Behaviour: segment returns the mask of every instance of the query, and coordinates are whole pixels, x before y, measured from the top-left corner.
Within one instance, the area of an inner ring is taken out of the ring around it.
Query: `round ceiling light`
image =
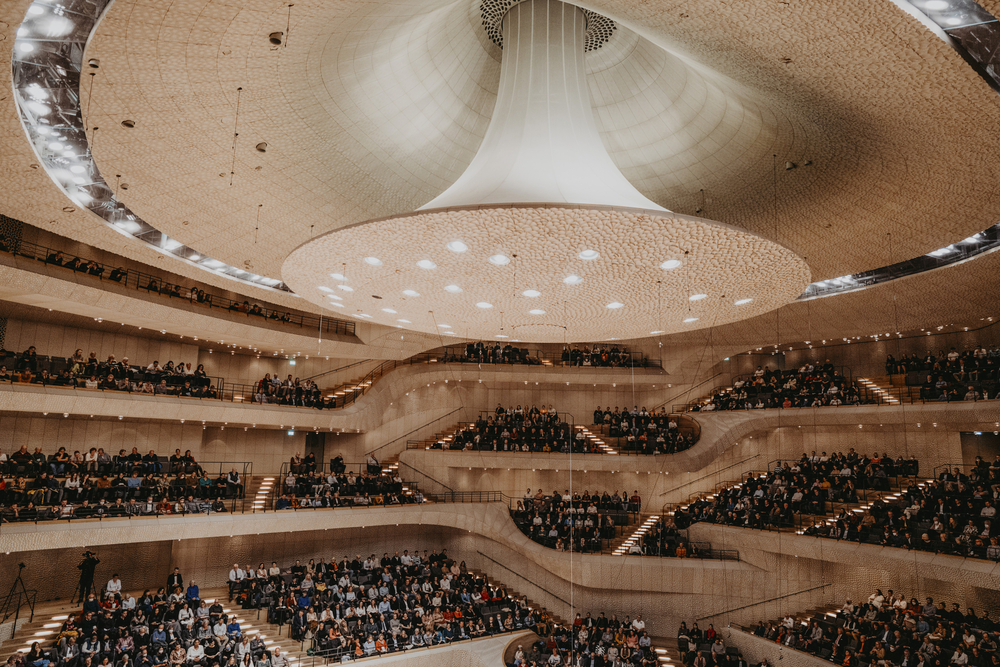
[[[414,290],[410,289],[408,289],[401,292],[406,296],[415,297],[419,297],[420,295],[419,293]]]
[[[411,323],[409,320],[405,319],[397,319],[397,322],[404,323],[408,324]]]
[[[479,302],[475,305],[479,308],[484,309],[489,309],[493,308],[493,305],[487,302]]]
[[[660,264],[660,268],[664,270],[670,270],[675,269],[681,266],[682,262],[680,260],[672,259],[664,261]]]
[[[333,301],[326,304],[330,306],[341,307],[345,307],[345,304],[339,302]]]
[[[489,261],[495,265],[502,266],[506,265],[510,263],[510,258],[502,254],[496,254],[489,257]]]
[[[577,285],[583,282],[583,277],[573,274],[572,274],[564,278],[563,282],[568,285]]]
[[[338,285],[337,287],[342,290],[345,291],[349,292],[353,292],[354,290],[353,288],[347,285]]]
[[[736,300],[735,305],[744,305],[752,302],[754,300],[751,298],[746,298],[744,299]]]
[[[933,11],[941,11],[945,10],[949,8],[949,3],[944,0],[930,0],[924,3],[924,7],[928,10]]]
[[[372,316],[368,314],[362,313],[363,314],[359,314],[358,317],[365,318],[372,318]]]
[[[543,315],[547,312],[541,309],[533,309],[529,311],[529,314],[534,315]]]
[[[539,291],[531,289],[522,292],[522,295],[529,298],[538,298],[541,294]]]
[[[331,277],[337,280],[344,281],[348,280],[347,279],[343,274],[339,273],[331,273],[330,276]]]
[[[429,270],[436,268],[436,264],[432,261],[428,259],[422,259],[417,262],[417,266],[422,269]]]
[[[397,311],[390,308],[383,308],[382,311],[388,313],[393,314],[397,314]]]
[[[343,301],[342,297],[338,296],[334,294],[328,294],[327,297],[334,300],[339,301]]]
[[[377,258],[372,256],[364,257],[364,261],[368,264],[374,266],[382,266],[383,262]]]
[[[614,302],[607,304],[606,308],[611,309],[618,309],[622,308],[625,304],[618,302]]]
[[[654,331],[650,331],[651,335],[653,335],[662,334],[666,332],[663,330],[658,330]]]
[[[700,318],[694,317],[689,317],[685,319],[682,321],[685,323],[691,323],[696,321]]]
[[[468,250],[468,246],[463,242],[458,240],[454,240],[446,244],[447,249],[453,252],[460,253],[466,252]]]
[[[689,297],[689,301],[699,301],[703,299],[707,298],[708,294],[695,294]]]
[[[454,284],[451,284],[444,287],[444,290],[450,293],[455,293],[453,294],[461,293],[463,290],[458,286]]]
[[[441,328],[446,329],[450,329],[452,328],[451,325],[445,324],[439,324],[438,327]]]
[[[324,286],[319,286],[318,288],[320,291],[327,292],[327,293],[332,292],[332,289],[328,287]]]
[[[585,249],[579,253],[578,257],[583,260],[596,260],[599,256],[599,252],[589,249]]]
[[[508,338],[508,336],[502,334],[498,334],[494,337],[502,339]]]

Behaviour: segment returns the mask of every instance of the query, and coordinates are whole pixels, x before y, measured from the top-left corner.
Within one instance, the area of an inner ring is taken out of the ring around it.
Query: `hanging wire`
[[[233,151],[230,177],[230,186],[232,186],[234,181],[235,168],[238,133],[238,126],[241,102],[242,87],[238,87],[237,90],[238,95],[237,99],[236,114],[234,125],[234,135],[232,151]]]
[[[255,230],[254,237],[254,244],[257,244],[259,228],[260,217],[261,209],[263,205],[262,203],[258,205]]]
[[[90,84],[88,96],[88,100],[87,109],[86,113],[88,122],[90,119],[90,113],[91,105],[93,98],[93,88],[96,75],[96,72],[90,72]]]

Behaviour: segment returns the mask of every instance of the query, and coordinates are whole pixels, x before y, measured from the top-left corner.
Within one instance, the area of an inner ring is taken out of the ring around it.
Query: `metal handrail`
[[[445,489],[451,493],[455,493],[454,489],[440,482],[434,478],[427,474],[414,468],[408,464],[404,462],[400,461],[398,465],[402,467],[403,466],[416,473],[425,477],[432,482]]]
[[[486,554],[477,550],[480,555],[497,565],[534,585],[534,586],[567,605],[571,604],[561,597],[555,594],[527,578],[524,573],[515,571]]]
[[[281,324],[339,335],[354,336],[356,323],[331,317],[301,313],[292,314],[290,309],[263,305],[259,313],[252,313],[241,309],[248,300],[242,302],[217,294],[205,294],[204,300],[194,300],[190,297],[191,289],[156,275],[133,269],[123,270],[120,280],[112,280],[111,275],[118,267],[77,256],[82,269],[68,269],[77,273],[90,276],[100,281],[109,281],[127,288],[180,299],[197,305],[221,309],[228,312],[236,312],[249,317],[253,315],[259,317],[262,322]],[[11,254],[43,262],[48,266],[62,266],[47,261],[51,255],[62,252],[70,259],[72,255],[60,250],[25,241],[17,241]],[[86,267],[89,262],[95,263],[101,273],[95,274],[87,272]]]
[[[462,410],[464,408],[457,408],[447,413],[412,430],[407,433],[392,440],[367,453],[372,455],[384,448],[407,437],[415,432],[427,427],[434,423],[452,415]],[[411,449],[409,443],[418,441],[407,440],[404,446],[407,449]]]

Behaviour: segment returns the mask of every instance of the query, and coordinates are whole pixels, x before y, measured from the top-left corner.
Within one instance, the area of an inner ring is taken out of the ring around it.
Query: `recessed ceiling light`
[[[404,323],[411,323],[409,320],[405,319],[398,319],[397,322]]]
[[[333,294],[329,294],[328,293],[327,298],[333,299],[337,301],[343,301],[342,297]]]
[[[689,301],[698,301],[707,298],[707,294],[695,294],[689,297]]]
[[[40,15],[44,12],[44,8],[37,5],[33,5],[29,7],[28,12],[33,15]]]
[[[488,309],[493,308],[493,305],[487,302],[479,302],[475,305],[479,308],[484,309]]]
[[[450,331],[446,331],[442,333],[445,335],[453,335],[451,336],[458,335],[454,332]]]
[[[660,265],[660,268],[666,270],[670,270],[678,268],[682,263],[680,260],[673,259],[662,262]]]
[[[372,316],[371,315],[362,313],[357,316],[364,318],[372,318]]]
[[[21,52],[25,53],[29,53],[34,50],[34,46],[32,44],[25,42],[21,42],[23,43],[18,44],[18,48]]]
[[[510,263],[510,259],[506,256],[501,254],[496,254],[489,257],[489,261],[494,264],[500,266],[506,265]]]
[[[690,317],[683,320],[684,323],[691,323],[696,321],[700,318],[694,317]]]
[[[494,337],[498,338],[508,338],[508,336],[500,334],[499,334]]]
[[[949,3],[944,0],[930,0],[924,3],[924,7],[928,10],[933,11],[941,11],[945,10],[949,8]]]
[[[751,298],[746,298],[744,299],[736,300],[735,305],[744,305],[753,301],[753,299]]]
[[[345,291],[349,292],[353,292],[354,290],[353,288],[347,285],[338,285],[337,287],[342,290]]]
[[[383,308],[382,311],[388,313],[393,314],[397,314],[397,311],[394,310],[390,308]]]
[[[374,266],[382,266],[383,262],[379,259],[372,256],[364,257],[364,261],[368,264]]]
[[[337,280],[344,281],[348,280],[347,279],[343,274],[339,273],[331,273],[330,276],[331,277]]]
[[[444,290],[450,293],[461,293],[463,290],[458,286],[454,284],[444,286]]]
[[[650,333],[653,335],[661,334],[666,333],[662,330],[657,330]]]
[[[593,260],[599,258],[599,252],[589,249],[585,249],[579,253],[578,258],[585,260]]]
[[[531,289],[522,292],[523,296],[531,298],[535,298],[540,296],[541,294],[539,291]]]
[[[541,309],[533,309],[529,311],[529,314],[536,315],[544,315],[546,311],[545,311]]]
[[[408,289],[402,292],[404,295],[412,297],[419,297],[420,295],[419,293],[414,290]]]
[[[320,286],[317,288],[321,291],[326,292],[332,292],[332,289],[328,287],[324,286]]]
[[[450,329],[452,328],[451,325],[445,324],[439,324],[438,326],[439,328]]]
[[[417,265],[418,267],[426,270],[430,270],[436,268],[436,264],[428,259],[418,260]]]
[[[328,305],[338,307],[344,307],[346,306],[342,303],[334,301],[328,303]]]
[[[563,279],[563,283],[570,285],[575,285],[579,284],[583,282],[583,278],[580,276],[572,274]]]
[[[468,246],[463,242],[458,240],[454,240],[446,244],[446,247],[451,251],[458,253],[464,252],[468,250]]]
[[[618,309],[622,308],[625,304],[618,302],[614,302],[607,304],[606,308],[611,309]]]

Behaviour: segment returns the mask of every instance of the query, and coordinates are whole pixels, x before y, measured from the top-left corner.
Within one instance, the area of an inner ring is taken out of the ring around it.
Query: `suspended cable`
[[[88,96],[88,101],[86,115],[87,113],[87,121],[91,120],[90,119],[90,113],[91,105],[93,98],[93,88],[96,75],[96,72],[90,72],[90,84]],[[85,130],[86,128],[86,122],[85,124]]]
[[[242,87],[238,87],[237,89],[238,97],[237,95],[236,115],[234,123],[234,136],[232,150],[233,151],[230,177],[230,186],[232,186],[234,181],[235,168],[238,132],[238,126],[241,102]]]
[[[259,228],[260,216],[261,210],[263,203],[258,205],[254,239],[254,244],[257,244]]]

